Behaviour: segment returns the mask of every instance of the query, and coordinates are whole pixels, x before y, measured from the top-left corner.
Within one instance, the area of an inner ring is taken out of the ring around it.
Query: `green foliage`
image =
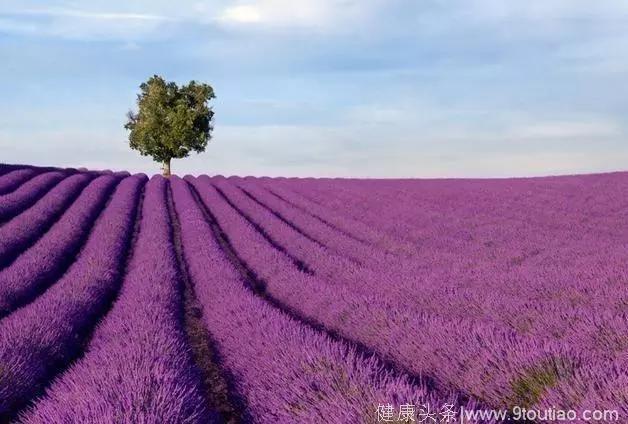
[[[567,360],[559,358],[548,358],[548,359],[530,368],[511,383],[513,395],[510,400],[511,406],[518,406],[526,408],[532,407],[540,400],[547,390],[557,385],[561,380],[566,378],[573,373],[573,365]]]
[[[137,98],[138,112],[129,111],[125,128],[130,131],[129,142],[131,148],[137,150],[144,156],[150,156],[156,161],[169,165],[170,159],[187,157],[191,151],[203,152],[211,138],[212,122],[214,113],[207,103],[215,97],[213,89],[210,85],[199,83],[192,81],[187,85],[179,87],[173,82],[168,82],[156,75],[140,85],[141,91]]]

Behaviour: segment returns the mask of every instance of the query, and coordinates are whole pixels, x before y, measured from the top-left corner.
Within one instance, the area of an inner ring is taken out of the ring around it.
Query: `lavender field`
[[[554,409],[619,411],[619,422],[628,422],[628,173],[502,180],[388,180],[191,177],[167,179],[122,173],[7,165],[0,165],[0,422],[47,423],[201,423],[213,422],[300,423],[366,423],[410,421],[397,413],[402,406],[415,405],[418,423],[420,411],[450,409]],[[381,405],[392,405],[395,415],[383,420]],[[429,422],[447,422],[437,413]]]

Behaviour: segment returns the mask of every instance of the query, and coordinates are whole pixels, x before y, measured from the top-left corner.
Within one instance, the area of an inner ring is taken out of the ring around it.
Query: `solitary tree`
[[[212,126],[214,112],[208,104],[211,99],[215,98],[213,88],[209,85],[192,81],[187,85],[179,87],[173,82],[168,82],[156,75],[140,85],[141,92],[137,97],[138,112],[128,111],[128,120],[124,127],[129,131],[129,143],[131,148],[137,150],[144,156],[151,156],[154,160],[163,164],[163,176],[170,177],[170,164],[172,158],[183,158],[188,156],[191,151],[203,152],[211,138]]]

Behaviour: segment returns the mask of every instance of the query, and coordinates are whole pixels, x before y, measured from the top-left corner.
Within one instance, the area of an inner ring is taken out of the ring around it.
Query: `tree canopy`
[[[155,75],[140,85],[140,92],[137,97],[138,112],[129,111],[128,118],[125,128],[130,131],[129,136],[129,143],[131,148],[138,151],[144,156],[151,156],[154,160],[163,164],[163,172],[166,176],[170,175],[170,162],[172,158],[183,158],[188,156],[190,152],[203,152],[211,138],[214,113],[208,102],[215,97],[213,89],[210,85],[193,81],[180,87],[176,83],[165,81],[162,77]]]

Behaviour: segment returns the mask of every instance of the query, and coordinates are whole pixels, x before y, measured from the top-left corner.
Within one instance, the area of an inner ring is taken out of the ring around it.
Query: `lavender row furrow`
[[[201,394],[199,376],[188,349],[182,327],[180,279],[172,238],[166,198],[167,181],[160,177],[153,177],[147,185],[142,211],[142,219],[138,236],[120,294],[109,313],[95,331],[84,356],[52,384],[44,397],[21,420],[25,423],[74,422],[193,423],[205,423],[213,421]]]
[[[22,168],[25,168],[25,166],[22,166],[10,164],[0,164],[0,176],[1,176],[14,170]]]
[[[324,209],[338,213],[362,224],[373,228],[377,231],[386,233],[399,243],[411,247],[410,252],[415,252],[411,245],[416,241],[402,231],[391,231],[403,226],[404,218],[396,213],[401,208],[407,209],[409,212],[420,211],[425,203],[413,198],[413,191],[407,187],[409,182],[401,180],[380,181],[372,180],[367,184],[363,184],[358,180],[341,180],[315,179],[307,178],[292,182],[288,188],[302,197]],[[385,209],[384,205],[396,205]],[[373,210],[376,205],[377,211]]]
[[[48,191],[67,175],[61,172],[49,172],[36,176],[22,185],[17,189],[11,193],[0,196],[0,222],[4,222],[23,211],[35,203]]]
[[[7,267],[0,271],[0,317],[5,316],[18,307],[31,300],[48,286],[71,264],[91,229],[95,220],[102,210],[113,189],[120,179],[112,176],[103,176],[96,179],[86,188],[78,199],[50,229],[45,235]]]
[[[0,176],[0,195],[4,195],[9,193],[15,190],[27,181],[40,173],[37,169],[29,168],[23,169],[17,169]]]
[[[204,422],[218,419],[214,406],[229,420],[239,415],[232,410],[243,405],[242,421],[275,422],[372,422],[377,403],[440,403],[451,396],[475,401],[492,408],[618,409],[620,423],[628,414],[628,266],[628,173],[542,178],[486,180],[390,180],[187,177],[149,183],[150,205],[142,206],[146,218],[131,231],[135,202],[141,181],[110,171],[95,172],[0,164],[0,209],[8,220],[0,223],[0,389],[1,423],[14,418],[35,422]],[[144,233],[142,245],[129,251],[129,242]],[[60,179],[53,189],[44,188],[51,177]],[[225,383],[234,391],[229,399]]]
[[[400,255],[406,255],[414,250],[407,244],[401,243],[397,240],[392,239],[389,235],[382,231],[378,231],[371,225],[367,225],[353,218],[344,210],[337,211],[327,208],[320,204],[312,201],[297,193],[272,181],[260,179],[259,185],[265,188],[272,195],[289,205],[318,220],[329,227],[361,242],[382,248],[384,251]]]
[[[564,177],[552,179],[518,179],[489,181],[483,180],[426,180],[372,181],[367,184],[352,180],[334,181],[308,179],[296,181],[289,187],[333,209],[343,209],[371,225],[383,228],[397,237],[416,239],[433,237],[434,242],[443,238],[443,230],[463,220],[467,224],[457,231],[469,234],[474,225],[473,219],[480,224],[492,224],[497,230],[495,219],[514,218],[529,222],[534,219],[536,225],[558,224],[568,228],[569,224],[546,216],[553,211],[560,210],[565,218],[578,215],[583,219],[594,218],[601,213],[609,213],[608,206],[617,203],[611,199],[602,200],[608,194],[627,190],[622,179],[610,175],[588,176],[586,185],[580,182],[582,177]],[[448,243],[464,240],[459,233],[457,238],[446,238],[441,242]],[[592,211],[591,197],[598,198],[596,211]],[[582,228],[584,221],[579,221],[571,228]],[[521,193],[534,193],[534,196],[522,196]],[[334,201],[341,193],[342,200]],[[564,203],[566,196],[570,201]]]
[[[109,204],[96,223],[83,250],[62,278],[33,302],[0,321],[0,363],[4,364],[0,383],[0,421],[16,414],[20,408],[40,392],[53,376],[66,367],[68,363],[80,354],[85,338],[105,311],[119,287],[121,274],[133,228],[138,200],[146,177],[128,177],[119,184]]]
[[[226,198],[240,210],[248,220],[252,221],[257,227],[262,229],[280,248],[279,250],[295,258],[306,265],[308,269],[320,272],[326,279],[337,279],[349,275],[360,268],[356,263],[347,258],[335,254],[325,247],[305,236],[283,221],[268,210],[256,203],[228,181],[222,178],[215,178],[211,181],[219,191],[224,194]]]
[[[423,310],[429,310],[430,303],[434,304],[438,299],[442,301],[438,314],[445,317],[475,318],[472,314],[460,315],[465,313],[464,304],[469,304],[471,300],[476,300],[488,306],[498,301],[495,294],[502,300],[511,300],[511,296],[504,296],[504,290],[486,293],[472,293],[473,299],[460,299],[462,304],[449,305],[451,298],[449,292],[440,290],[447,287],[448,281],[442,281],[442,276],[435,273],[426,273],[426,265],[430,265],[432,269],[456,269],[459,265],[455,263],[443,263],[441,267],[435,267],[428,251],[423,258],[414,261],[398,262],[391,261],[388,268],[374,260],[370,270],[363,267],[343,267],[334,269],[333,260],[328,266],[329,258],[324,255],[316,255],[313,249],[302,251],[303,258],[306,262],[316,264],[313,268],[318,274],[330,276],[329,278],[336,281],[346,280],[351,286],[355,294],[375,294],[387,300],[389,305],[396,305],[404,302],[407,297],[413,295],[417,297],[416,303],[406,306],[406,310],[412,309],[419,313]],[[484,314],[483,319],[490,319],[493,324],[501,324],[503,328],[512,324],[504,324],[502,319],[496,314]],[[491,309],[499,312],[510,306],[508,317],[517,317],[516,311],[507,302],[501,302],[498,308]],[[366,250],[358,257],[367,265],[375,255]],[[262,227],[269,226],[265,229],[272,233],[273,222],[266,222]],[[335,239],[333,234],[325,238],[327,243],[333,243]],[[287,244],[283,247],[289,252],[294,250],[295,246]],[[426,302],[422,299],[428,292],[430,295]],[[292,218],[299,219],[296,213]],[[479,265],[475,264],[476,270]]]
[[[556,351],[578,367],[560,375],[554,391],[563,394],[564,405],[575,405],[568,387],[580,387],[588,381],[613,381],[613,374],[605,372],[595,365],[606,360],[620,357],[628,346],[619,334],[628,334],[628,322],[625,313],[625,285],[628,281],[628,271],[624,265],[627,256],[624,242],[626,234],[619,193],[628,193],[624,179],[608,176],[558,178],[544,180],[499,181],[413,182],[419,188],[408,191],[411,198],[406,207],[399,201],[390,209],[380,199],[372,201],[368,210],[374,209],[373,222],[405,222],[402,233],[421,233],[423,249],[416,263],[424,263],[424,271],[415,279],[416,283],[403,285],[403,272],[395,270],[400,277],[386,296],[392,299],[395,292],[404,310],[411,308],[446,317],[511,329],[520,338],[524,337],[541,344],[561,345]],[[510,385],[516,385],[540,367],[532,363],[526,365],[513,361],[511,368],[516,369]],[[606,384],[600,384],[589,390],[589,399],[617,398]],[[466,349],[453,342],[447,356],[454,356]],[[370,184],[359,187],[355,190],[378,192]],[[403,211],[405,215],[391,215],[380,211],[389,210],[396,213]],[[371,287],[379,286],[380,275],[373,279]],[[551,211],[561,211],[559,216],[550,216]],[[359,307],[348,313],[359,312]],[[404,297],[413,302],[403,302]]]
[[[235,183],[241,187],[258,202],[281,216],[317,240],[323,240],[325,246],[337,254],[346,256],[365,266],[380,268],[388,264],[395,259],[394,255],[387,254],[384,250],[346,236],[346,235],[326,225],[320,221],[308,215],[273,196],[255,183],[245,180],[239,181],[235,179]]]
[[[491,404],[504,405],[512,398],[511,384],[523,370],[534,367],[538,362],[557,360],[567,354],[560,343],[541,342],[519,336],[515,332],[486,323],[444,318],[407,309],[407,303],[393,304],[377,294],[357,293],[348,286],[330,284],[316,277],[299,272],[282,255],[265,245],[265,241],[247,222],[225,203],[211,185],[209,178],[188,179],[198,190],[201,197],[210,209],[231,240],[235,249],[265,284],[265,290],[276,299],[308,318],[323,325],[329,330],[341,334],[348,339],[357,341],[415,374],[432,376],[447,386],[471,393]],[[485,352],[478,358],[477,351]]]
[[[238,190],[227,180],[215,177],[211,182],[239,209],[253,222],[273,239],[284,251],[308,265],[309,269],[333,284],[344,283],[354,291],[369,295],[381,293],[387,297],[391,286],[396,284],[399,276],[397,269],[402,270],[401,276],[406,280],[412,280],[417,266],[414,262],[402,261],[400,257],[381,255],[379,250],[363,246],[348,245],[337,239],[341,237],[338,233],[328,234],[324,241],[337,249],[330,249],[313,241],[275,215],[273,211],[265,208]],[[375,275],[379,278],[375,288],[371,283]],[[289,214],[292,219],[299,220],[298,214]],[[333,252],[343,251],[343,256]],[[312,227],[307,226],[307,230],[315,231]],[[306,223],[300,222],[304,227]]]
[[[76,198],[93,177],[89,174],[81,173],[66,178],[53,188],[34,205],[0,227],[0,269],[4,268],[13,260],[32,242],[43,235],[53,223],[68,207]]]
[[[500,315],[516,318],[517,312],[516,299],[524,299],[536,290],[550,291],[560,287],[555,284],[557,280],[573,286],[569,281],[581,281],[577,276],[567,276],[577,269],[567,263],[574,261],[563,247],[550,249],[551,245],[566,244],[574,248],[579,261],[587,260],[594,267],[598,256],[606,258],[605,270],[599,273],[604,281],[604,271],[610,271],[609,278],[621,278],[622,267],[614,264],[618,252],[603,251],[608,235],[596,231],[592,234],[574,233],[571,228],[582,228],[580,216],[559,231],[531,231],[531,225],[527,223],[523,226],[512,220],[502,219],[498,230],[494,224],[478,228],[478,224],[464,217],[468,210],[469,217],[480,222],[487,219],[487,215],[474,219],[479,213],[476,206],[471,209],[467,205],[479,204],[478,195],[469,194],[473,199],[464,200],[465,192],[469,192],[469,188],[455,191],[455,196],[448,195],[444,190],[448,185],[434,182],[440,190],[432,192],[425,187],[421,193],[423,197],[421,205],[428,205],[436,201],[445,205],[453,199],[462,198],[461,207],[451,211],[452,216],[442,216],[447,209],[442,205],[438,205],[440,223],[429,218],[412,224],[412,228],[420,228],[423,233],[420,254],[415,260],[396,264],[387,278],[383,269],[379,273],[379,280],[393,282],[395,288],[384,295],[391,296],[397,293],[424,298],[426,287],[434,303],[439,300],[444,301],[440,309],[443,315],[456,315],[465,314],[464,305],[480,303],[482,319],[505,321]],[[496,213],[503,218],[508,215],[508,195],[504,192],[498,205],[505,204],[504,209],[498,209]],[[451,296],[451,291],[460,290],[462,284],[466,295],[472,295],[472,299]],[[603,286],[584,281],[582,289],[589,290]],[[386,284],[367,285],[364,290],[391,287]],[[427,206],[419,208],[415,206],[409,214],[420,215]],[[524,216],[533,216],[528,206],[513,208],[524,211]],[[539,263],[540,259],[560,265],[549,268]],[[488,212],[496,207],[492,199],[483,210]],[[596,252],[583,257],[582,253],[592,250],[593,245]],[[457,302],[452,308],[447,308],[447,300]],[[498,184],[483,183],[484,190]],[[549,254],[539,255],[541,245]],[[379,206],[380,201],[374,201],[372,209]],[[464,182],[455,182],[452,186],[462,186]],[[582,264],[577,270],[586,268],[590,264]],[[597,227],[608,226],[599,220]],[[614,231],[613,237],[621,236],[621,232]],[[503,286],[503,280],[512,281],[507,286]],[[526,286],[535,287],[527,293]],[[540,227],[541,223],[534,223],[534,227]],[[599,298],[589,296],[589,301]],[[488,285],[495,289],[486,290]],[[503,256],[506,260],[497,262]],[[362,278],[361,283],[369,281]],[[368,189],[374,190],[369,183]],[[404,232],[411,232],[408,227]],[[605,287],[601,294],[609,288]]]
[[[342,180],[314,179],[308,178],[295,181],[287,188],[323,209],[343,216],[364,226],[370,227],[377,232],[387,234],[387,238],[394,241],[393,245],[401,245],[407,253],[411,255],[416,253],[417,239],[397,229],[405,228],[404,221],[406,217],[395,214],[401,208],[420,216],[425,203],[418,199],[413,198],[413,191],[408,189],[406,182],[395,180],[381,182],[373,180],[367,184],[363,184],[358,180]],[[386,209],[384,205],[395,205]],[[382,183],[385,188],[379,187]]]
[[[454,397],[437,397],[424,386],[412,385],[406,378],[392,375],[374,358],[366,358],[350,347],[310,328],[273,307],[244,287],[238,274],[223,252],[185,182],[173,176],[171,181],[176,208],[181,224],[181,231],[186,261],[198,298],[202,305],[205,324],[216,341],[220,355],[231,374],[235,376],[236,390],[245,397],[253,421],[261,423],[322,422],[336,423],[376,421],[377,405],[386,402],[396,403],[429,404],[436,408],[456,402]]]

